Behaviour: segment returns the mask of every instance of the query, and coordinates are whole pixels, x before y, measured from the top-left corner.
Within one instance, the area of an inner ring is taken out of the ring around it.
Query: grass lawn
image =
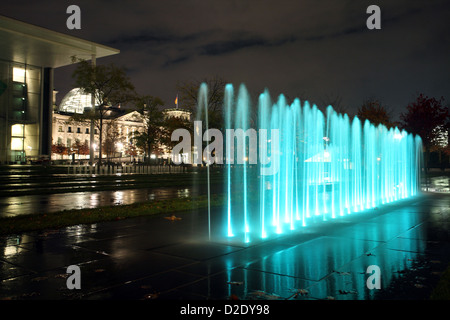
[[[437,285],[433,291],[430,298],[432,300],[450,300],[450,265],[449,265],[440,279]]]

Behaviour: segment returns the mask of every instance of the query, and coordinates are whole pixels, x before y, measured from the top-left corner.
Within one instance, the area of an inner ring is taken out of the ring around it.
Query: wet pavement
[[[423,191],[437,193],[450,193],[450,177],[449,175],[445,175],[439,176],[440,175],[432,177],[423,179],[422,188]]]
[[[63,174],[59,172],[60,168],[53,168],[47,173],[37,166],[9,166],[0,168],[0,218],[39,213],[59,212],[66,210],[93,208],[115,205],[125,205],[156,200],[193,197],[206,194],[207,190],[206,183],[198,183],[202,179],[201,172],[194,172],[183,174],[111,174],[107,175]],[[211,182],[211,193],[218,193],[223,192],[222,175],[220,171],[215,173],[215,178]],[[64,172],[68,170],[63,168]]]
[[[179,198],[195,197],[206,193],[206,186],[201,186],[193,187],[188,186],[184,187],[141,188],[137,189],[128,189],[112,191],[108,190],[103,191],[83,192],[44,194],[0,197],[0,218],[30,214],[42,213],[59,212],[65,210],[93,208],[116,205],[125,205],[155,200],[161,200]],[[212,193],[220,192],[222,186],[214,186],[210,189]]]
[[[13,300],[171,300],[223,300],[233,298],[251,300],[327,300],[427,299],[450,261],[450,196],[446,194],[428,193],[407,201],[403,201],[326,222],[319,222],[294,233],[271,240],[246,244],[228,241],[220,237],[224,230],[217,221],[221,210],[213,210],[212,238],[208,239],[206,212],[189,212],[176,214],[179,219],[170,220],[165,216],[147,217],[19,234],[0,238],[0,299]],[[78,265],[81,271],[81,289],[68,290],[66,283],[68,275],[66,271],[69,265]],[[379,266],[381,273],[381,289],[369,289],[366,282],[369,276],[366,269],[372,265]]]

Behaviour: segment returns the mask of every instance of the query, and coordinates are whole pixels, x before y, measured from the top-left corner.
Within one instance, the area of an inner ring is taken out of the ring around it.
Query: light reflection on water
[[[86,239],[87,234],[88,235],[95,234],[97,231],[98,226],[94,223],[95,224],[83,224],[71,226],[69,226],[63,229],[65,234],[65,237],[68,238],[72,239],[74,242],[87,240]]]
[[[90,207],[95,207],[99,206],[99,204],[98,193],[94,193],[90,195],[89,199]],[[83,206],[82,197],[78,197],[77,200],[81,201],[77,204],[80,206]]]
[[[211,260],[214,266],[224,265],[224,271],[211,276],[211,294],[220,296],[210,298],[225,298],[234,294],[243,299],[315,299],[364,300],[377,299],[378,290],[369,290],[365,284],[369,276],[366,272],[368,265],[378,265],[381,270],[381,288],[384,289],[397,280],[402,278],[404,273],[415,268],[422,258],[427,256],[432,245],[426,241],[431,233],[426,223],[432,222],[435,227],[441,225],[445,214],[450,214],[447,197],[431,198],[424,203],[419,199],[415,202],[408,202],[406,206],[399,206],[384,213],[376,213],[359,223],[337,223],[326,230],[318,228],[317,236],[308,241],[296,241],[295,237],[281,237],[271,244],[261,244],[220,256]],[[25,234],[19,237],[4,238],[3,249],[3,256],[18,261],[27,257],[33,241],[37,244],[45,243],[35,235],[36,239]],[[105,229],[95,224],[63,228],[63,238],[58,234],[57,239],[61,239],[61,244],[89,240],[90,236],[97,238]],[[116,236],[106,252],[125,260],[133,251],[127,237]],[[53,246],[42,246],[53,253],[63,251],[48,237]],[[126,194],[118,192],[115,199],[126,199]],[[215,275],[222,277],[226,281],[214,282]],[[100,196],[91,194],[92,201],[98,201]],[[306,290],[307,295],[299,295],[300,290]],[[224,283],[241,283],[238,285],[224,285]],[[282,250],[271,249],[273,244]],[[22,249],[21,243],[26,244]]]
[[[439,177],[424,178],[424,182],[422,185],[422,191],[428,192],[439,193],[450,193],[450,177],[448,176],[437,176]]]
[[[56,212],[65,210],[89,208],[94,208],[102,206],[119,205],[124,205],[155,200],[162,200],[180,198],[185,198],[194,195],[192,189],[183,187],[184,188],[163,188],[141,189],[132,189],[111,191],[80,192],[39,195],[28,195],[16,197],[0,197],[0,217],[23,215],[24,214],[43,213]]]
[[[367,280],[369,276],[366,269],[371,265],[378,265],[381,270],[381,288],[387,288],[393,279],[400,277],[402,273],[411,268],[420,256],[426,249],[426,241],[420,240],[425,237],[423,228],[414,228],[422,222],[419,213],[406,210],[398,210],[381,216],[378,220],[370,221],[339,229],[326,236],[319,237],[307,242],[282,250],[246,264],[241,268],[228,268],[227,275],[227,282],[243,282],[246,286],[229,286],[224,294],[228,296],[235,295],[241,298],[252,299],[280,299],[297,298],[361,300],[375,299],[380,290],[371,290],[367,288]],[[307,294],[303,295],[298,294],[301,290],[306,290]],[[230,255],[228,264],[232,265],[232,257]],[[408,230],[415,230],[410,234],[404,234]]]

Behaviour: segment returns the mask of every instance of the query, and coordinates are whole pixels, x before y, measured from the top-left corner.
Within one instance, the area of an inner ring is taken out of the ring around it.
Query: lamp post
[[[95,128],[94,119],[91,119],[90,124],[90,163],[91,167],[94,164],[95,160],[95,147],[94,149],[95,137],[94,132]],[[95,95],[91,93],[91,102],[92,110],[94,110],[95,106]],[[92,60],[91,58],[92,67],[95,68],[96,64],[96,55],[92,53]]]

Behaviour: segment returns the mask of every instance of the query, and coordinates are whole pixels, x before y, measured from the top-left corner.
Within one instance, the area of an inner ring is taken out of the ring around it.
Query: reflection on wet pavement
[[[158,199],[162,200],[176,198],[184,198],[194,196],[205,193],[204,187],[197,187],[195,190],[191,187],[166,187],[162,188],[146,188],[111,191],[81,192],[35,195],[26,195],[14,197],[0,197],[0,217],[14,216],[28,214],[40,213],[57,212],[65,210],[90,208],[94,208],[102,206],[123,205],[143,202]],[[219,188],[212,188],[212,192],[218,192]]]
[[[111,191],[91,191],[64,193],[12,196],[0,197],[0,217],[14,216],[26,214],[56,212],[65,210],[89,208],[93,208],[101,206],[105,206],[137,203],[152,200],[161,199],[182,198],[194,196],[201,194],[206,194],[206,186],[199,186],[195,188],[191,186],[185,187],[140,188]],[[450,178],[445,176],[431,177],[427,182],[422,184],[422,190],[426,192],[439,193],[450,193]],[[222,192],[222,185],[212,185],[211,193]],[[95,180],[91,182],[95,185]]]
[[[426,181],[422,185],[422,191],[428,192],[443,193],[450,193],[450,176],[439,176],[437,177],[432,177],[427,179],[423,179]]]
[[[370,299],[426,299],[450,261],[450,196],[442,194],[427,194],[411,200],[388,205],[380,208],[315,225],[291,235],[284,235],[270,241],[247,244],[229,242],[220,237],[223,231],[219,223],[213,222],[213,240],[207,241],[207,220],[204,212],[178,214],[181,220],[169,221],[163,217],[144,217],[119,221],[34,232],[0,238],[0,299],[188,299],[227,299],[232,296],[242,299],[288,299],[292,300],[307,299],[365,300]],[[82,273],[82,290],[68,290],[65,284],[67,265],[79,265]],[[369,289],[367,268],[372,265],[380,266],[381,274],[381,289]],[[221,210],[212,213],[218,221]]]

